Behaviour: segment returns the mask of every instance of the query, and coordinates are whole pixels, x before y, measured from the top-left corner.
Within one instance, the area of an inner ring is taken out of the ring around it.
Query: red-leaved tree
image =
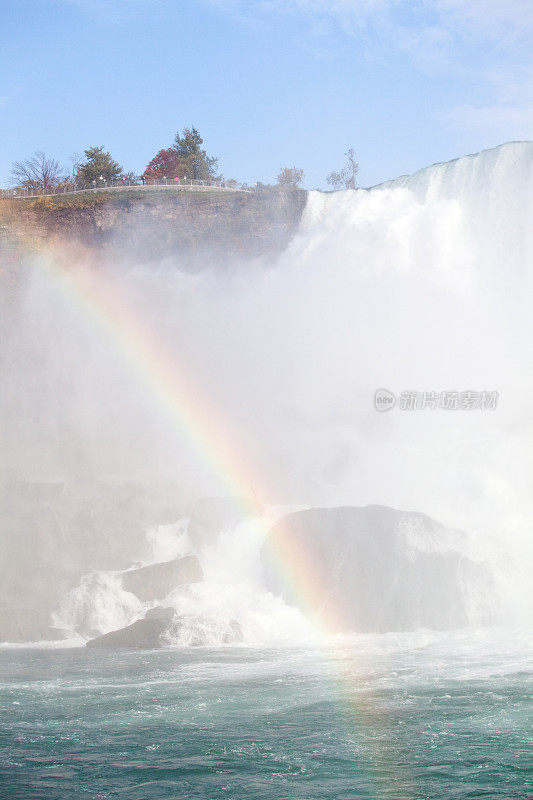
[[[143,174],[144,179],[156,179],[182,177],[185,175],[185,170],[177,153],[174,148],[161,149],[147,166]]]

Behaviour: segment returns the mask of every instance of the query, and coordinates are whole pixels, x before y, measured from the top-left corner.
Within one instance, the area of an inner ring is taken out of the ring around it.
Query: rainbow
[[[240,455],[243,449],[235,446],[239,434],[215,417],[212,407],[207,403],[185,359],[177,363],[175,351],[166,346],[145,321],[139,302],[125,293],[124,288],[93,264],[80,262],[72,266],[72,253],[68,248],[57,246],[37,254],[34,262],[48,277],[69,303],[82,312],[100,332],[107,342],[111,342],[138,381],[149,390],[152,399],[190,449],[210,470],[229,495],[238,498],[245,514],[257,516],[258,503],[255,494],[257,486],[261,498],[268,485],[267,481],[255,473],[251,463]],[[317,568],[301,546],[282,529],[273,540],[272,556],[277,568],[296,593],[300,603],[314,617],[318,631],[325,636],[342,629],[342,622],[333,609],[317,614],[324,606],[324,583]],[[263,533],[265,537],[269,523],[265,520]]]
[[[236,445],[238,438],[235,431],[216,417],[213,408],[206,400],[185,359],[177,363],[175,351],[167,347],[150,327],[135,298],[127,296],[123,287],[107,275],[85,254],[81,256],[65,245],[57,245],[41,250],[32,256],[34,265],[42,271],[72,306],[80,310],[112,345],[138,379],[148,391],[160,410],[191,449],[216,476],[229,494],[239,499],[246,514],[257,515],[256,486],[260,493],[268,485],[255,471]],[[306,608],[316,627],[319,642],[328,647],[328,656],[325,660],[350,726],[384,726],[383,716],[373,710],[371,714],[355,704],[353,684],[338,665],[344,659],[335,657],[335,648],[342,649],[342,640],[332,641],[332,635],[342,630],[342,616],[336,609],[326,608],[324,586],[319,568],[278,520],[275,536],[269,538],[271,559],[285,582],[292,587],[301,607]],[[260,532],[265,538],[269,526],[267,521],[259,520]],[[383,779],[372,778],[378,784]]]
[[[80,253],[63,243],[58,243],[44,248],[28,237],[18,234],[19,243],[24,250],[34,251],[31,260],[36,268],[45,275],[70,306],[81,312],[106,342],[110,342],[137,380],[149,393],[157,407],[191,450],[218,480],[225,492],[239,500],[246,515],[257,515],[256,489],[260,498],[268,493],[268,483],[241,454],[245,447],[237,445],[239,432],[230,429],[228,422],[216,418],[211,404],[205,401],[204,395],[184,357],[178,363],[175,350],[169,348],[148,324],[139,298],[127,294],[124,284],[116,281],[84,252]],[[321,616],[316,614],[324,605],[323,582],[316,566],[296,541],[281,530],[277,536],[271,554],[276,567],[295,592],[301,605],[314,617],[318,631],[326,636],[342,628],[342,622],[332,609]],[[265,519],[262,533],[266,536],[269,523]]]

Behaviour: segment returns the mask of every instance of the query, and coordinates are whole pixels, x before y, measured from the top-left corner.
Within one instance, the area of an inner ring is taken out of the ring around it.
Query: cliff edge
[[[176,258],[182,267],[195,270],[207,266],[253,258],[272,258],[284,249],[298,227],[308,194],[302,190],[285,191],[261,189],[252,192],[184,191],[163,189],[142,191],[112,190],[96,193],[85,193],[30,199],[5,199],[0,201],[0,232],[5,244],[13,230],[26,242],[33,241],[36,245],[61,241],[80,245],[96,253],[133,262],[159,260],[169,257]]]

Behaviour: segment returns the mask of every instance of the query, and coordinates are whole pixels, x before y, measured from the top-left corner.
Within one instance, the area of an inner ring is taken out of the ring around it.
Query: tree
[[[17,184],[29,189],[40,189],[46,191],[51,191],[58,188],[61,183],[65,180],[67,176],[66,172],[56,159],[48,158],[43,151],[37,151],[34,155],[29,158],[22,161],[17,161],[13,163],[11,173],[14,180]]]
[[[84,151],[86,160],[77,167],[76,178],[79,183],[89,185],[102,179],[108,183],[122,177],[123,169],[117,162],[113,160],[109,152],[105,151],[103,146],[98,147],[94,146]]]
[[[359,166],[355,159],[355,151],[350,147],[345,154],[347,160],[345,166],[338,172],[333,171],[327,176],[326,181],[334,189],[356,189],[356,178],[359,168]]]
[[[120,175],[119,179],[122,183],[130,185],[137,185],[141,182],[139,177],[136,173],[132,171],[128,171]]]
[[[280,169],[277,178],[278,185],[286,189],[298,189],[304,177],[304,170],[296,167],[286,167]]]
[[[178,154],[174,148],[169,148],[160,150],[147,166],[143,174],[144,179],[159,179],[166,178],[185,177],[186,171]]]
[[[70,158],[72,165],[70,175],[71,180],[75,182],[78,171],[83,162],[83,159],[80,153],[76,152],[71,154]]]
[[[218,158],[208,156],[206,150],[201,148],[203,141],[197,129],[193,126],[192,128],[184,128],[181,137],[178,131],[175,137],[175,143],[173,148],[177,155],[184,171],[184,177],[196,180],[213,180],[216,176]]]

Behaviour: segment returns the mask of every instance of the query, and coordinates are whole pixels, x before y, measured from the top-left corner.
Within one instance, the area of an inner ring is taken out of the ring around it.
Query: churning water
[[[532,790],[528,780],[527,664],[524,639],[487,631],[480,633],[361,636],[337,650],[220,648],[216,650],[176,649],[146,653],[105,654],[82,650],[0,650],[1,681],[0,778],[4,798],[127,798],[131,800],[302,800],[451,800],[455,798],[489,798],[525,800]]]

